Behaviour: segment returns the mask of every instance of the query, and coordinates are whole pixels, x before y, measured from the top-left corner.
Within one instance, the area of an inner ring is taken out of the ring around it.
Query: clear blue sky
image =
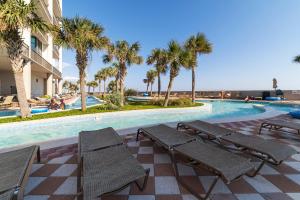
[[[300,89],[300,65],[292,62],[293,57],[300,53],[300,28],[299,24],[300,14],[300,0],[250,0],[246,1],[236,0],[104,0],[63,0],[63,16],[72,17],[76,15],[87,17],[100,24],[105,28],[105,33],[112,41],[125,40],[132,42],[139,41],[141,45],[141,54],[145,59],[153,48],[165,48],[170,40],[174,39],[182,43],[189,36],[198,32],[203,32],[213,45],[213,52],[209,55],[200,56],[198,61],[196,90],[210,90],[271,89],[273,77],[277,78],[279,89]],[[139,66],[130,66],[126,80],[126,87],[145,90],[145,86],[142,81],[146,72],[152,67],[143,64]],[[63,56],[64,66],[63,72],[65,77],[78,77],[78,72],[75,63],[75,52],[64,50]],[[191,90],[191,72],[183,69],[175,80],[174,90]],[[88,80],[93,79],[95,72],[105,66],[102,62],[102,53],[93,53],[91,62],[88,67]],[[163,90],[167,89],[168,75],[163,78],[162,84]]]

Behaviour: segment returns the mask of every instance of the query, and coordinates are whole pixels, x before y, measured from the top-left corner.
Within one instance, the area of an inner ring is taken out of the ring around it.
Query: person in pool
[[[49,105],[48,104],[48,108],[52,110],[56,110],[60,108],[60,106],[56,103],[54,98],[52,98]]]
[[[65,105],[66,107],[63,97],[60,101],[60,109],[65,110]]]

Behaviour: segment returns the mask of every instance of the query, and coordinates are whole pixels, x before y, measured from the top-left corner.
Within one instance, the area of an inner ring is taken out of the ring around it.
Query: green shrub
[[[107,95],[104,97],[104,99],[107,103],[108,104],[112,104],[119,107],[121,102],[122,97],[121,96],[119,93],[115,93]]]
[[[97,109],[107,111],[112,111],[119,110],[121,109],[117,106],[111,103],[106,103],[108,104],[99,105],[101,106],[97,107]]]
[[[138,92],[137,90],[133,89],[129,89],[131,88],[127,89],[126,88],[124,95],[125,97],[130,96],[137,96]]]

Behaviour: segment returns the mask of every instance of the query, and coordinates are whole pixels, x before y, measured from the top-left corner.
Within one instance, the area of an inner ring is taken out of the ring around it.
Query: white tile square
[[[300,198],[300,193],[285,193],[292,198],[294,200],[299,200]]]
[[[281,174],[273,168],[266,164],[265,164],[259,172],[260,174],[265,175],[274,175]],[[257,168],[260,163],[259,162],[255,162],[255,166],[256,164]]]
[[[235,194],[235,196],[236,196],[238,200],[265,200],[261,195],[257,194],[253,193],[255,194]]]
[[[30,192],[42,182],[48,177],[29,177],[27,184],[25,188],[25,194],[28,194]]]
[[[29,196],[25,196],[24,199],[25,200],[48,200],[50,196],[46,195],[27,195]]]
[[[292,156],[292,158],[298,161],[300,161],[300,154],[296,154]],[[299,162],[299,164],[300,164],[300,163]]]
[[[139,147],[138,154],[153,154],[153,147]]]
[[[179,175],[182,176],[195,176],[196,174],[193,168],[189,166],[187,166],[179,163],[177,164]]]
[[[139,141],[131,141],[127,143],[127,146],[130,147],[139,147],[140,143]]]
[[[289,166],[298,171],[300,171],[300,163],[295,161],[286,161],[285,164]]]
[[[59,195],[72,195],[77,193],[77,177],[68,177],[59,187],[54,193],[54,194]]]
[[[220,193],[227,194],[231,194],[231,192],[224,182],[223,181],[219,179],[216,184],[212,191],[212,194]],[[210,186],[213,182],[215,178],[214,176],[199,176],[199,178],[206,192],[207,192]]]
[[[69,156],[64,156],[55,158],[49,161],[48,163],[51,164],[63,164],[67,161],[73,156],[71,155],[67,155]]]
[[[167,163],[171,163],[171,159],[169,155],[167,154],[154,154],[154,163],[160,163],[158,164]]]
[[[286,174],[285,176],[287,177],[299,185],[300,185],[300,174]]]
[[[154,165],[152,164],[143,164],[141,165],[145,168],[143,169],[148,169],[149,167],[150,171],[149,176],[154,176]]]
[[[257,191],[260,193],[272,193],[281,192],[281,190],[274,185],[263,177],[259,175],[258,175],[254,177],[243,177],[245,180],[247,182]]]
[[[155,200],[155,196],[153,195],[130,195],[128,199],[129,200]]]
[[[33,164],[32,167],[30,175],[31,174],[32,174],[39,169],[45,165],[43,164]]]
[[[77,164],[65,164],[63,165],[62,165],[55,171],[50,175],[52,176],[69,176],[76,170],[77,166]]]
[[[187,195],[182,195],[182,200],[199,200],[193,195],[185,194]]]
[[[178,186],[176,178],[172,176],[158,176],[160,177],[155,177],[155,190],[156,194],[170,194],[168,195],[176,194],[180,194],[179,186]]]

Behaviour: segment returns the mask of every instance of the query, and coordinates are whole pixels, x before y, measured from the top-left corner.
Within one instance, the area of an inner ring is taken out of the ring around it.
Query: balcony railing
[[[35,62],[43,67],[49,71],[53,72],[52,71],[52,65],[47,61],[39,54],[33,50],[31,50],[31,59]]]
[[[61,78],[62,76],[62,74],[57,68],[53,67],[53,74]]]
[[[61,7],[59,0],[53,0],[53,10],[56,16],[57,16],[61,17],[62,15],[62,11],[60,5]]]
[[[22,49],[22,55],[28,58],[30,57],[29,53],[29,49],[28,44],[27,46],[24,42],[23,44]],[[8,56],[7,51],[8,50],[4,47],[1,47],[0,50],[0,56]]]
[[[45,0],[36,0],[40,6],[41,7],[41,11],[42,13],[40,14],[44,14],[44,15],[46,19],[47,20],[52,23],[52,18],[50,14],[48,9],[48,5],[46,4]]]

